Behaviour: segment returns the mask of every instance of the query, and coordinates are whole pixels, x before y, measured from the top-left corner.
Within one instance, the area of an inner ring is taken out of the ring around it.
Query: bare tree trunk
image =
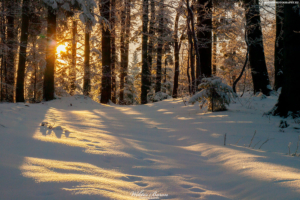
[[[177,11],[175,19],[174,34],[174,48],[175,66],[174,81],[173,88],[173,92],[172,96],[173,98],[177,98],[178,83],[179,75],[179,53],[180,49],[179,46],[178,29],[178,24],[180,15]]]
[[[190,58],[189,49],[188,51],[188,55],[187,70],[188,84],[189,93],[191,96],[192,92],[191,88],[191,84],[190,71],[189,73],[190,69],[189,71],[190,65]]]
[[[105,104],[109,103],[109,101],[111,98],[111,40],[110,42],[111,36],[109,28],[102,26],[102,81],[101,94],[101,98],[100,102]],[[106,0],[105,2],[102,2],[100,10],[101,14],[101,16],[108,20],[109,20],[110,14],[110,0]]]
[[[83,93],[86,97],[87,96],[89,95],[91,87],[90,82],[90,66],[89,62],[90,58],[90,33],[88,25],[86,25],[85,36],[85,41],[84,58],[84,76]]]
[[[215,77],[216,76],[217,62],[217,36],[216,31],[213,31],[213,45],[212,50],[213,48],[212,59],[212,73]]]
[[[194,52],[194,45],[192,37],[192,33],[190,25],[190,21],[188,17],[187,23],[188,31],[189,48],[190,48],[189,52],[190,56],[190,62],[191,74],[192,82],[191,93],[194,94],[196,90],[196,85],[195,74],[195,70],[194,66],[195,62],[194,57],[195,59]]]
[[[21,40],[19,55],[19,62],[17,74],[17,78],[16,95],[16,102],[24,102],[24,84],[26,61],[26,53],[28,40],[28,36],[29,16],[29,0],[23,0],[22,11],[22,19],[21,36]]]
[[[152,82],[152,65],[153,55],[154,41],[155,27],[154,29],[155,21],[155,2],[154,0],[150,0],[151,4],[151,12],[150,10],[151,16],[149,28],[149,35],[148,52],[148,63],[150,74],[150,85]]]
[[[197,20],[198,31],[197,32],[198,41],[201,46],[198,46],[199,52],[201,56],[200,59],[201,64],[200,69],[196,68],[197,85],[200,84],[200,77],[210,77],[212,73],[212,0],[198,0],[198,7],[199,5]],[[203,30],[204,26],[206,28]]]
[[[48,6],[47,30],[47,39],[46,60],[46,67],[44,77],[44,98],[46,101],[53,100],[54,98],[54,94],[55,90],[54,83],[55,62],[56,46],[56,14],[55,10],[53,10],[51,6]]]
[[[248,33],[249,45],[249,58],[251,69],[254,88],[254,93],[261,92],[266,95],[270,95],[270,91],[271,91],[269,83],[269,78],[267,69],[265,59],[262,34],[261,27],[260,13],[258,0],[244,0],[245,2],[246,20],[247,28],[250,29]]]
[[[148,5],[148,0],[143,0],[143,8],[142,27],[142,75],[141,94],[141,102],[142,104],[146,104],[147,102],[147,94],[150,87],[150,76],[151,76],[148,63],[147,60],[147,49],[148,35],[147,37],[148,31],[148,12],[149,14]]]
[[[300,34],[299,36],[300,28],[300,17],[299,13],[300,9],[293,4],[284,4],[284,27],[283,40],[284,48],[283,67],[283,75],[284,79],[283,81],[282,90],[277,103],[274,108],[273,113],[274,115],[285,116],[292,115],[292,117],[300,117],[300,92],[300,81],[299,77],[300,71],[300,61],[299,57],[300,45]]]
[[[124,0],[124,7],[121,12],[121,32],[120,43],[121,59],[121,63],[120,80],[120,91],[119,100],[119,104],[124,104],[124,93],[125,75],[126,61],[125,47],[125,43],[126,35],[125,37],[126,31],[126,14],[127,4],[127,0]]]
[[[72,57],[71,65],[69,70],[69,74],[70,90],[70,94],[73,95],[74,95],[76,88],[75,82],[76,80],[76,70],[77,52],[77,42],[76,38],[77,32],[77,21],[74,19],[73,18],[72,25],[72,45],[71,49]]]
[[[112,94],[112,102],[116,104],[116,95],[117,97],[116,90],[116,52],[116,46],[115,42],[116,34],[116,0],[111,0],[111,19],[110,17],[111,23],[111,28],[112,26],[111,35],[111,62],[112,84],[111,88]]]
[[[8,0],[8,5],[7,7],[8,13],[6,17],[7,19],[7,44],[8,50],[6,68],[6,77],[5,75],[6,81],[6,100],[9,102],[14,102],[14,94],[15,74],[15,69],[14,65],[15,55],[14,49],[15,51],[15,31],[14,27],[15,17],[15,5],[13,0],[9,1]]]
[[[128,68],[129,60],[129,53],[130,35],[131,17],[131,1],[129,0],[127,0],[126,17],[126,26],[125,43],[125,54],[124,75],[124,81],[126,85],[127,83]],[[124,92],[124,97],[125,99],[126,95]],[[127,102],[125,101],[124,103],[126,104]]]
[[[164,1],[162,0],[160,2],[160,15],[158,32],[158,36],[157,53],[157,63],[156,68],[157,66],[156,73],[156,80],[155,91],[156,93],[161,91],[161,87],[162,73],[162,57],[163,39],[163,28],[164,24],[163,15],[163,5]]]
[[[281,87],[283,86],[284,75],[283,74],[283,45],[284,47],[283,38],[283,23],[284,15],[283,8],[283,4],[276,4],[276,32],[275,51],[275,64],[274,62],[275,68],[275,79],[274,88],[276,91]],[[281,0],[277,0],[277,2],[283,1]]]
[[[5,22],[4,11],[5,1],[2,1],[1,4],[1,8],[2,14],[0,20],[0,28],[1,42],[3,45],[4,47],[6,44],[6,39],[5,41],[6,33],[5,35],[6,31]],[[0,79],[0,102],[2,102],[3,101],[4,93],[3,81],[5,64],[5,53],[6,53],[5,49],[2,50],[1,61]]]

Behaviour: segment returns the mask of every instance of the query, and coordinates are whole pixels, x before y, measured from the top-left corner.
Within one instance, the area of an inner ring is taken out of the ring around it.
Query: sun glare
[[[66,52],[66,46],[64,45],[59,45],[59,47],[58,45],[56,50],[59,55],[61,52]]]

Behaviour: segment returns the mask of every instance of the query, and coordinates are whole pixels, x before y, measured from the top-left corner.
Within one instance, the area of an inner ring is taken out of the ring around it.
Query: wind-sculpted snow
[[[264,112],[269,110],[276,103],[276,97],[261,98],[246,96],[229,107],[228,111],[211,113],[199,109],[198,105],[186,105],[180,100],[168,99],[158,103],[136,106],[102,105],[82,96],[77,96],[59,99],[41,104],[0,104],[0,199],[42,200],[47,199],[55,200],[68,199],[83,200],[99,199],[104,200],[143,199],[162,195],[158,199],[188,200],[193,199],[222,200],[227,199],[297,199],[300,195],[300,166],[299,157],[288,155],[288,144],[292,155],[296,150],[299,132],[299,122],[286,118],[289,127],[284,129],[278,127],[281,118],[261,116]],[[224,147],[224,136],[225,132],[227,137]]]

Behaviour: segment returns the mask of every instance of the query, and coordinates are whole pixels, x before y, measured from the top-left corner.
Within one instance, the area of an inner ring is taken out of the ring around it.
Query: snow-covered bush
[[[155,93],[155,95],[153,99],[153,103],[154,102],[162,101],[164,99],[168,99],[169,97],[169,95],[163,92],[157,92],[159,93]]]
[[[197,87],[202,90],[201,91],[197,93],[189,99],[189,103],[193,104],[197,101],[200,102],[200,107],[201,109],[204,105],[208,107],[208,111],[222,111],[226,110],[226,105],[229,105],[233,99],[237,98],[237,96],[229,85],[222,83],[222,79],[219,77],[214,76],[216,77],[204,78],[202,79],[202,83]]]

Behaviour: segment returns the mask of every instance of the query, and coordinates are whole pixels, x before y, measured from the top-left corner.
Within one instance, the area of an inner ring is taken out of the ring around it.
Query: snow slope
[[[299,122],[288,119],[289,128],[283,129],[278,128],[280,118],[262,116],[264,112],[270,110],[276,102],[276,96],[265,99],[258,97],[246,97],[231,105],[228,111],[211,113],[199,110],[198,105],[185,105],[182,100],[168,100],[151,104],[135,106],[102,105],[80,96],[64,98],[41,104],[0,104],[0,200],[7,200],[50,200],[73,199],[77,200],[102,199],[143,199],[131,193],[148,195],[154,192],[169,195],[157,199],[205,199],[212,200],[235,199],[300,199],[300,157],[287,155],[289,142],[291,142],[291,153],[295,152],[299,134]],[[248,147],[255,131],[257,131],[250,148]],[[50,127],[40,125],[46,121]],[[224,136],[226,132],[226,146],[224,146]],[[269,141],[259,148],[269,137]]]

